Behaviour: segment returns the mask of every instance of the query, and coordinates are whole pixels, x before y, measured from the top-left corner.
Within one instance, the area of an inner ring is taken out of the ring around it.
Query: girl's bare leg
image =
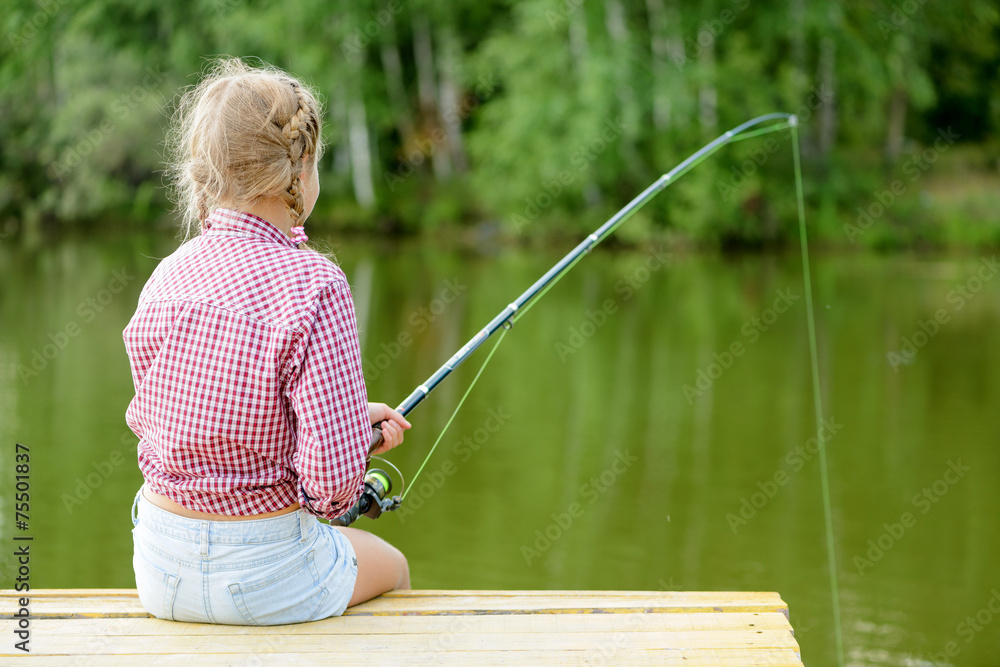
[[[358,566],[358,573],[354,591],[348,606],[353,606],[391,590],[408,590],[410,586],[408,563],[404,555],[397,549],[377,536],[363,530],[347,527],[337,527],[352,544],[357,558]]]

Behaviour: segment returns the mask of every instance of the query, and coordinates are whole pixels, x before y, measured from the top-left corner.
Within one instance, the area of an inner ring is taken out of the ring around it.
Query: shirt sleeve
[[[307,329],[298,354],[298,369],[288,385],[288,394],[295,421],[296,443],[293,464],[298,477],[298,501],[305,510],[317,516],[332,519],[346,512],[360,496],[371,434],[354,307],[347,284],[338,282],[325,287],[319,295],[311,324]]]

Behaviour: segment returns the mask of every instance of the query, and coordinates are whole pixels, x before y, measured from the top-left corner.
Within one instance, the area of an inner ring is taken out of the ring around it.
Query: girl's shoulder
[[[280,255],[283,269],[291,276],[295,276],[300,284],[308,285],[321,290],[330,287],[348,286],[348,281],[345,273],[336,263],[321,253],[307,249],[281,248]]]
[[[184,243],[157,266],[143,290],[139,305],[156,301],[181,301],[199,303],[266,320],[284,327],[295,328],[314,315],[325,294],[336,293],[338,302],[350,297],[351,292],[346,275],[340,267],[323,255],[314,251],[238,237],[214,238],[197,237]]]

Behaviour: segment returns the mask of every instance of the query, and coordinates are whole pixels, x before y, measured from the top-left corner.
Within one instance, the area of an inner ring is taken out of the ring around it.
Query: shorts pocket
[[[329,591],[320,580],[314,560],[313,550],[289,563],[284,563],[272,568],[267,575],[244,582],[231,583],[228,587],[238,611],[248,625],[280,625],[316,620],[329,595]]]
[[[133,560],[138,595],[143,608],[155,617],[167,620],[174,620],[174,606],[179,580],[178,576],[164,571],[152,565],[137,555]]]

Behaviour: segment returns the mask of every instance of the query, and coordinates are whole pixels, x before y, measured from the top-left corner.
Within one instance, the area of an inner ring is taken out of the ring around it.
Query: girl
[[[224,60],[181,100],[171,138],[173,185],[184,214],[186,242],[156,268],[142,292],[135,315],[123,333],[136,391],[125,418],[139,439],[138,460],[145,482],[133,505],[134,567],[139,597],[146,610],[159,618],[210,623],[265,625],[303,622],[341,614],[347,608],[387,591],[409,588],[408,565],[402,553],[377,537],[355,528],[335,528],[316,519],[339,517],[360,498],[372,425],[381,424],[385,451],[401,444],[408,421],[384,404],[367,402],[351,295],[344,273],[325,257],[304,247],[304,225],[319,194],[317,159],[322,148],[319,104],[308,88],[278,69],[249,67],[238,60]]]

